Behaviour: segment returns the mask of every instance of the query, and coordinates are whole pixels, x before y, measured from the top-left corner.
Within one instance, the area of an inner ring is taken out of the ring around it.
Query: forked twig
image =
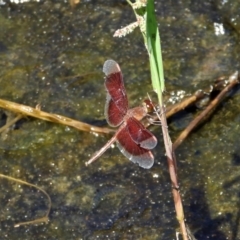
[[[201,112],[187,127],[179,136],[175,141],[173,145],[173,149],[175,150],[186,138],[193,129],[201,123],[214,111],[221,101],[229,91],[230,90],[237,84],[239,83],[238,76],[238,72],[236,72],[230,76],[229,79],[229,83],[217,96],[206,108],[206,109]]]
[[[0,133],[1,133],[6,130],[14,124],[23,117],[21,116],[23,115],[19,114],[14,118],[12,119],[8,122],[2,127],[0,129]]]
[[[213,91],[219,91],[221,90],[228,85],[229,81],[226,81],[224,76],[223,79],[218,79],[209,87],[203,90],[198,90],[191,96],[185,99],[181,102],[175,104],[166,108],[166,114],[167,118],[171,117],[171,116],[180,111],[204,98],[206,95],[210,95]]]

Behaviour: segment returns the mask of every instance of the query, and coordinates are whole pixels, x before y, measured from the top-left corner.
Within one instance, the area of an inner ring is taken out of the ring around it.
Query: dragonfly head
[[[146,110],[147,112],[148,113],[153,113],[156,108],[156,104],[154,104],[151,100],[147,99],[145,101],[144,99],[143,106]]]

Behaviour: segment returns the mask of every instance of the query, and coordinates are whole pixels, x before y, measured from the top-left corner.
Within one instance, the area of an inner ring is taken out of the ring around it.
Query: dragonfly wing
[[[107,60],[104,64],[103,68],[103,72],[104,72],[106,76],[105,81],[105,85],[107,92],[107,97],[105,107],[105,116],[110,126],[117,126],[121,124],[125,115],[126,115],[128,108],[128,101],[125,88],[124,86],[122,73],[120,68],[118,64],[113,60]]]
[[[115,102],[114,102],[108,92],[107,95],[105,107],[105,115],[106,119],[109,124],[109,125],[114,127],[118,126],[122,123],[124,115],[119,109]]]
[[[152,167],[154,162],[154,157],[150,150],[143,148],[134,141],[133,140],[129,133],[128,128],[125,126],[118,132],[117,137],[117,145],[120,150],[124,156],[128,158],[131,161],[138,164],[141,167],[148,169]]]
[[[132,139],[135,143],[140,145],[140,147],[147,149],[153,149],[157,144],[157,140],[155,136],[148,130],[142,125],[142,123],[137,120],[133,117],[132,117],[127,120],[127,125],[128,131]]]

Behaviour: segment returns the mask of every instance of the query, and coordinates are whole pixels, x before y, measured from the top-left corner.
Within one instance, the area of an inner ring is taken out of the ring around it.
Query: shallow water
[[[44,215],[47,208],[47,200],[43,194],[29,187],[17,184],[1,179],[1,221],[0,230],[2,238],[7,239],[157,239],[166,240],[175,239],[175,232],[178,227],[171,195],[171,187],[160,133],[157,127],[151,129],[160,141],[154,152],[156,161],[153,167],[149,170],[142,169],[125,159],[116,148],[110,149],[97,161],[88,167],[84,164],[94,152],[102,147],[110,137],[83,132],[64,126],[27,117],[0,139],[0,173],[15,177],[37,185],[45,189],[52,199],[52,206],[49,224],[30,225],[13,228],[14,223],[31,220]],[[152,92],[148,64],[148,59],[140,33],[136,30],[125,38],[116,39],[112,37],[115,30],[134,21],[134,15],[128,5],[123,1],[112,1],[83,1],[73,9],[68,2],[43,1],[18,4],[10,7],[6,5],[0,6],[0,98],[32,106],[40,104],[42,110],[63,115],[92,124],[105,126],[104,115],[105,93],[103,82],[102,66],[105,60],[111,58],[119,62],[122,69],[131,106],[137,105]],[[239,203],[239,110],[238,101],[239,95],[237,91],[220,106],[211,119],[188,138],[177,151],[179,174],[187,223],[196,235],[197,239],[239,239],[238,227]],[[157,3],[157,13],[161,35],[167,92],[182,90],[191,93],[210,85],[215,77],[231,73],[239,69],[239,24],[238,15],[239,3],[223,1],[192,3],[185,1],[174,3]],[[170,133],[174,139],[180,133],[170,127]]]

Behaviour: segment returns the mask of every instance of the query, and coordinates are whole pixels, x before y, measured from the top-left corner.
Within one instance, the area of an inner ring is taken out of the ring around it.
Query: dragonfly
[[[148,130],[144,126],[140,121],[149,114],[149,109],[154,108],[150,100],[145,100],[141,106],[129,109],[128,104],[128,100],[123,80],[122,72],[117,62],[113,60],[106,60],[103,66],[103,71],[106,75],[105,80],[105,87],[107,92],[105,108],[105,116],[108,123],[111,127],[118,127],[118,129],[110,140],[86,162],[86,166],[98,159],[115,141],[117,146],[123,155],[131,161],[138,164],[142,168],[148,169],[152,167],[154,163],[154,157],[151,151],[157,144],[157,138]]]

